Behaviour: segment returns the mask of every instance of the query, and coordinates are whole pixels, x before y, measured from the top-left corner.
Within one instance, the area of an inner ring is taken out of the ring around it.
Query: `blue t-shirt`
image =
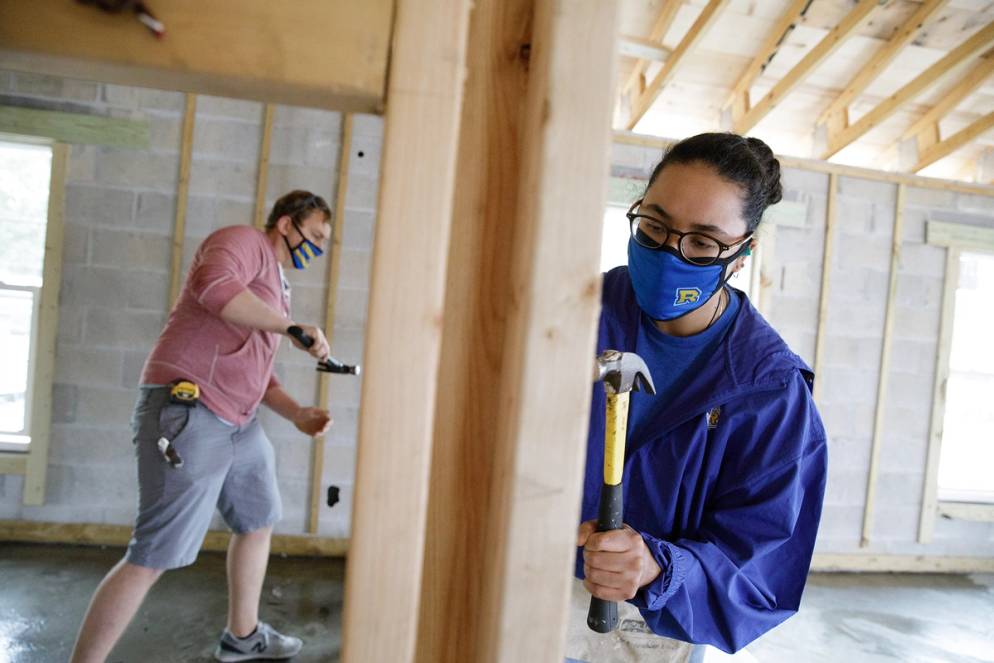
[[[627,431],[634,433],[650,413],[657,407],[674,399],[703,364],[709,360],[720,345],[740,308],[740,292],[728,287],[729,302],[722,314],[710,327],[695,335],[684,337],[671,336],[660,331],[649,317],[642,313],[636,346],[636,351],[648,366],[656,391],[655,395],[639,392],[632,392]],[[626,457],[637,448],[640,436],[634,434],[628,436],[631,442],[626,449]]]

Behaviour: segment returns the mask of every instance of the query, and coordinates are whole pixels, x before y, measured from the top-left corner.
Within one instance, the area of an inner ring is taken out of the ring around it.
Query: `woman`
[[[688,660],[692,643],[712,645],[734,653],[797,611],[814,547],[826,477],[826,435],[811,396],[813,374],[751,305],[745,294],[726,285],[756,245],[754,235],[766,207],[781,200],[780,168],[769,147],[759,140],[730,134],[702,134],[673,145],[653,171],[643,198],[632,205],[628,264],[605,274],[598,347],[639,353],[650,369],[658,394],[632,393],[624,473],[624,530],[597,533],[595,522],[602,479],[604,424],[604,389],[594,389],[576,572],[586,591],[576,584],[568,650],[571,659],[596,663]],[[604,637],[588,630],[584,620],[590,595],[622,603],[620,628]]]

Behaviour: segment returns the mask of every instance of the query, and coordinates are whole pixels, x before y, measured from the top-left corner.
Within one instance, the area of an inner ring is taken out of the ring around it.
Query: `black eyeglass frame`
[[[736,247],[753,238],[754,234],[750,233],[743,238],[731,244],[727,244],[716,238],[706,233],[698,231],[682,232],[674,229],[657,217],[637,213],[633,211],[644,202],[644,198],[634,202],[626,213],[629,223],[630,234],[634,241],[645,248],[652,250],[663,250],[668,244],[671,234],[678,237],[677,247],[680,257],[689,263],[700,266],[709,266],[722,261],[721,255],[725,252]],[[717,255],[712,258],[692,258],[687,256],[683,248],[683,242],[684,238],[691,235],[699,235],[715,243],[720,247]],[[661,226],[667,232],[664,240],[657,246],[650,246],[639,240],[635,227],[636,220],[642,218]],[[734,259],[738,255],[736,254],[726,260]]]

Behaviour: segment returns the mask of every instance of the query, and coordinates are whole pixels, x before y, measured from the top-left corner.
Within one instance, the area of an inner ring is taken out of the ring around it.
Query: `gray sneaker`
[[[255,632],[250,636],[243,639],[235,637],[226,628],[223,632],[214,656],[218,661],[227,662],[285,659],[295,656],[302,649],[302,640],[295,637],[282,635],[269,625],[260,621]]]

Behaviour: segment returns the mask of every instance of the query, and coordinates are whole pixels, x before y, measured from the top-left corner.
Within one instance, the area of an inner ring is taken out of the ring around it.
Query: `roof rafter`
[[[754,127],[781,102],[788,93],[808,76],[812,71],[841,46],[843,42],[853,34],[868,21],[871,15],[880,5],[878,0],[861,0],[858,4],[789,72],[754,106],[750,108],[733,126],[736,133],[744,134]]]
[[[629,117],[625,123],[625,129],[632,130],[652,104],[665,86],[672,79],[685,56],[696,46],[707,30],[715,21],[723,8],[728,4],[729,0],[710,0],[694,23],[648,86],[633,100]]]
[[[662,47],[662,42],[676,16],[678,11],[682,4],[682,0],[664,0],[663,4],[650,32],[648,39]],[[638,95],[644,90],[644,79],[646,70],[650,63],[645,59],[640,59],[635,65],[627,81],[622,89],[622,94],[630,94],[633,89]]]
[[[981,84],[994,73],[994,54],[986,57],[982,57],[977,65],[951,88],[944,93],[940,102],[919,119],[903,134],[902,139],[906,139],[914,137],[931,125],[940,121],[960,104],[967,96],[976,91]]]
[[[994,23],[990,23],[971,37],[879,104],[853,124],[828,132],[828,147],[821,158],[828,159],[887,119],[904,104],[917,96],[949,72],[952,68],[981,51],[994,41]]]
[[[753,83],[762,73],[788,36],[809,8],[813,0],[793,0],[769,33],[755,56],[739,78],[737,83],[723,106],[723,110],[731,108],[733,122],[738,121],[743,114],[748,110],[749,104],[748,94]]]
[[[913,167],[913,172],[917,172],[958,150],[984,133],[994,128],[994,112],[991,112],[975,121],[965,128],[946,139],[932,145],[921,152],[917,164]]]
[[[864,65],[840,93],[823,112],[816,123],[825,124],[831,115],[838,113],[847,108],[852,102],[896,57],[900,52],[919,32],[925,23],[933,14],[944,6],[948,0],[925,0],[919,8]]]

